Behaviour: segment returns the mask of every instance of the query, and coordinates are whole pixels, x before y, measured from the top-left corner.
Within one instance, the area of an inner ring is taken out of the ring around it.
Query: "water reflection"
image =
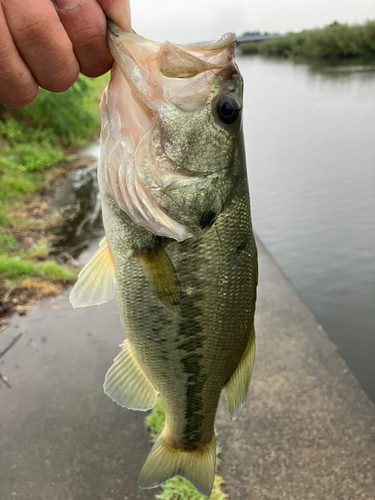
[[[313,67],[284,60],[275,61],[258,57],[239,57],[238,61],[246,83],[245,90],[246,107],[244,115],[246,142],[254,224],[256,231],[331,337],[369,395],[375,400],[375,311],[374,307],[375,285],[375,140],[375,75],[373,67],[356,69],[346,65],[339,68],[324,65]]]
[[[318,73],[316,74],[327,75],[335,79],[340,79],[346,75],[352,75],[358,73],[372,74],[375,78],[375,65],[373,62],[359,59],[350,59],[346,60],[332,59],[287,59],[289,60],[270,57],[263,57],[263,61],[270,61],[274,63],[285,63],[289,65],[300,66],[307,68],[310,74]],[[242,60],[243,57],[240,52],[239,56]],[[254,60],[259,56],[253,56]]]
[[[58,189],[55,197],[51,203],[52,207],[56,209],[63,209],[66,216],[64,221],[56,227],[51,229],[51,233],[56,237],[56,248],[55,253],[58,255],[68,255],[76,259],[83,251],[87,249],[92,242],[103,234],[103,227],[101,215],[101,205],[96,174],[97,166],[97,161],[93,161],[89,166],[78,169],[68,181],[68,182]],[[97,156],[99,150],[97,146],[96,149],[87,151],[92,156]]]

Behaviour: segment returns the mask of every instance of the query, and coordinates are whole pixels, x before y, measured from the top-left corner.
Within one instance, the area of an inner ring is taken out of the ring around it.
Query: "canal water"
[[[349,65],[312,67],[283,60],[272,60],[259,57],[243,56],[237,60],[245,81],[245,101],[244,124],[253,221],[255,231],[322,325],[370,397],[375,400],[375,67]]]
[[[288,61],[276,61],[254,56],[238,56],[238,63],[245,80],[245,98],[244,121],[253,222],[255,231],[322,325],[370,397],[375,401],[375,140],[375,67],[346,65],[313,67]],[[75,220],[67,220],[66,225],[59,229],[60,243],[59,252],[66,250],[82,263],[88,258],[82,251],[93,253],[92,240],[99,241],[103,231],[98,203],[95,167],[88,167],[76,173],[67,186],[58,192],[55,206],[80,203]],[[98,157],[100,149],[96,146],[83,153]]]

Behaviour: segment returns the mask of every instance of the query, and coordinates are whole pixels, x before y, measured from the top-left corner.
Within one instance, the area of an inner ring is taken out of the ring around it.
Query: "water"
[[[243,56],[237,59],[245,81],[245,102],[244,121],[254,229],[322,325],[370,397],[375,401],[375,144],[375,68],[362,66],[310,67],[290,62]]]
[[[254,228],[258,235],[314,313],[368,394],[375,402],[375,312],[374,308],[375,284],[375,68],[359,66],[318,67],[312,68],[287,61],[274,61],[256,57],[239,57],[238,61],[245,80],[245,102],[244,121]],[[74,216],[58,229],[60,237],[59,252],[66,251],[76,259],[83,249],[92,254],[90,243],[103,235],[94,165],[78,171],[69,183],[60,190],[54,202],[57,207],[70,203],[74,206],[79,199],[79,208]],[[98,157],[99,147],[83,152]],[[79,262],[88,257],[82,254]]]
[[[57,239],[55,252],[58,256],[67,253],[72,257],[76,259],[86,250],[91,249],[92,242],[103,236],[104,232],[101,214],[101,203],[98,189],[97,174],[97,159],[99,158],[100,150],[99,146],[93,146],[81,152],[83,156],[88,156],[93,158],[93,162],[87,166],[76,170],[68,181],[58,189],[51,203],[52,207],[57,210],[65,208],[67,216],[63,222],[56,227],[52,228],[51,232]]]

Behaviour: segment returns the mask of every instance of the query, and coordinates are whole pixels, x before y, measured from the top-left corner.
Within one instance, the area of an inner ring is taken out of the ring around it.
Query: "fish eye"
[[[216,113],[219,120],[223,123],[227,125],[233,124],[237,119],[240,113],[240,108],[239,104],[235,98],[229,95],[225,95],[218,100],[216,104]]]

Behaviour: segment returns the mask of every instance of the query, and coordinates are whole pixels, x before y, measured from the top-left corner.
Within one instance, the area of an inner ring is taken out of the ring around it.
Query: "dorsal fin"
[[[101,304],[110,300],[115,296],[115,273],[112,255],[106,237],[104,237],[100,243],[98,251],[92,257],[79,274],[78,279],[69,297],[71,303],[74,308]]]

